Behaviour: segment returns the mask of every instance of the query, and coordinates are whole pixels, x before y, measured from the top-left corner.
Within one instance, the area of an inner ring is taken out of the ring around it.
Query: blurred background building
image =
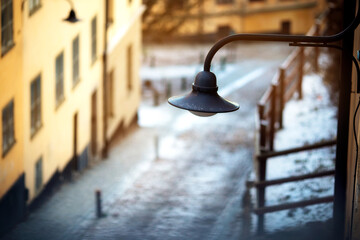
[[[141,96],[139,74],[141,47],[141,15],[144,10],[140,0],[117,1],[113,0],[91,1],[79,0],[75,1],[1,0],[1,47],[0,70],[0,104],[2,116],[1,132],[0,187],[0,234],[25,216],[27,207],[36,204],[36,199],[63,178],[71,178],[73,172],[80,172],[92,161],[101,157],[106,157],[107,144],[117,131],[125,131],[136,119]],[[81,21],[74,23],[63,21],[72,7]]]
[[[326,0],[300,0],[296,1],[276,0],[181,0],[177,1],[165,0],[143,0],[147,7],[144,17],[144,39],[154,41],[164,39],[213,41],[220,38],[233,33],[272,33],[295,34],[305,34],[311,26],[316,16],[322,12],[325,8]]]

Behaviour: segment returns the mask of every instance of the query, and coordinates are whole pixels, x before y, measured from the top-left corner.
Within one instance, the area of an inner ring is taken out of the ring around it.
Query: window
[[[233,0],[216,0],[217,4],[230,4],[234,2]]]
[[[178,0],[174,1],[168,1],[167,4],[166,8],[168,8],[172,10],[177,10],[185,7],[188,1],[186,0]]]
[[[29,0],[29,14],[31,15],[35,12],[41,7],[40,0]]]
[[[91,24],[91,51],[92,61],[93,63],[96,59],[97,53],[97,20],[96,16],[92,19]]]
[[[2,111],[2,151],[3,157],[9,151],[14,144],[15,143],[14,130],[14,101],[12,100],[7,104]]]
[[[43,183],[42,174],[42,157],[40,157],[40,159],[36,162],[35,167],[35,190],[37,194],[41,189]]]
[[[73,86],[75,86],[79,80],[79,36],[78,36],[73,40],[72,45],[72,70]]]
[[[107,0],[107,26],[108,26],[113,23],[114,19],[114,0]]]
[[[130,44],[127,49],[127,87],[130,92],[132,89],[132,51],[133,53],[132,48],[132,47]]]
[[[1,51],[2,55],[6,53],[14,45],[13,40],[13,5],[12,0],[1,0]]]
[[[114,100],[114,96],[113,91],[114,93],[114,70],[113,70],[108,74],[107,81],[107,94],[106,92],[107,100],[107,113],[109,117],[112,117],[114,114],[114,103],[113,105]]]
[[[64,55],[62,51],[56,58],[55,63],[56,85],[55,84],[56,98],[56,106],[57,106],[63,101],[64,97]]]
[[[41,79],[40,75],[34,79],[31,83],[31,136],[35,136],[33,135],[40,129],[41,125]]]

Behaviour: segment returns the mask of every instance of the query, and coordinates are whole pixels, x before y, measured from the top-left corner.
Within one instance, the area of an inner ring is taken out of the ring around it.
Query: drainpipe
[[[108,155],[108,142],[106,134],[107,132],[107,109],[106,92],[107,82],[106,84],[107,74],[107,39],[108,19],[108,10],[109,0],[105,0],[105,19],[104,24],[105,22],[104,31],[104,50],[102,58],[103,58],[103,77],[102,81],[103,91],[103,139],[104,145],[102,151],[102,158],[106,158]]]
[[[333,214],[335,230],[335,239],[344,239],[345,228],[346,204],[347,174],[348,148],[349,126],[350,103],[352,70],[352,62],[351,58],[347,57],[345,53],[353,53],[353,41],[354,35],[352,31],[345,36],[342,42],[343,52],[342,50],[341,65],[341,77],[339,83],[339,95],[338,116],[337,139],[336,159],[335,166],[335,190],[334,209]],[[343,26],[347,26],[350,24],[354,17],[356,6],[355,1],[343,1]]]

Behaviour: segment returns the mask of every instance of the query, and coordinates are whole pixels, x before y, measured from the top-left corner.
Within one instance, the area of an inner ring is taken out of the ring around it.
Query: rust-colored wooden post
[[[279,70],[279,107],[279,111],[278,109],[279,114],[278,119],[279,117],[279,127],[280,129],[283,128],[283,112],[285,105],[285,95],[284,97],[285,91],[285,70],[282,66]]]
[[[266,122],[264,118],[264,105],[258,103],[259,124],[260,122],[259,137],[259,141],[260,151],[264,151],[266,148],[266,128]]]
[[[258,175],[259,181],[265,181],[266,179],[266,163],[267,159],[261,156],[261,153],[257,158],[259,167],[258,168]],[[265,196],[266,192],[265,190],[265,186],[262,185],[257,187],[257,190],[258,208],[261,208],[265,206]],[[258,215],[258,219],[257,232],[259,233],[263,233],[264,229],[264,215],[263,213],[259,213]]]
[[[271,103],[270,119],[269,128],[270,126],[269,141],[269,150],[272,151],[273,151],[274,147],[275,127],[276,121],[276,98],[277,86],[276,84],[272,84],[271,89],[271,100],[270,105]]]
[[[266,140],[267,142],[267,121],[265,120],[260,120],[260,151],[263,152],[267,150],[267,146],[265,145],[267,145]]]
[[[304,59],[304,48],[302,47],[300,47],[299,57],[298,68],[298,91],[299,99],[302,99],[302,83],[303,75]]]
[[[260,149],[258,157],[257,155],[258,167],[258,177],[259,181],[264,181],[266,176],[266,158],[264,161],[264,158],[260,156],[262,153],[267,151],[267,122],[265,118],[265,106],[262,104],[258,104],[258,109],[260,125]],[[257,197],[258,207],[264,207],[265,201],[265,187],[261,186],[257,188]],[[258,214],[258,222],[257,229],[258,233],[262,233],[264,229],[264,215],[262,214]]]
[[[318,72],[319,68],[318,62],[319,54],[319,50],[321,50],[317,47],[315,47],[314,50],[314,71],[317,72]],[[318,36],[320,35],[320,26],[319,22],[316,22],[315,29],[315,34],[313,35]]]

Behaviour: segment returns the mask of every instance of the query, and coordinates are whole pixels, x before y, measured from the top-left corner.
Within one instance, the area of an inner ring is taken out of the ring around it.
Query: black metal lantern
[[[71,9],[67,18],[66,18],[63,20],[71,23],[74,23],[79,21],[81,20],[77,18],[76,15],[75,11],[72,9]]]
[[[177,96],[169,98],[168,102],[172,105],[179,108],[183,109],[188,110],[195,115],[205,117],[214,115],[217,113],[222,113],[235,111],[239,109],[239,105],[225,99],[218,95],[217,91],[218,89],[216,81],[216,76],[211,72],[207,71],[203,71],[198,73],[192,86],[192,91],[188,94],[181,96]]]

